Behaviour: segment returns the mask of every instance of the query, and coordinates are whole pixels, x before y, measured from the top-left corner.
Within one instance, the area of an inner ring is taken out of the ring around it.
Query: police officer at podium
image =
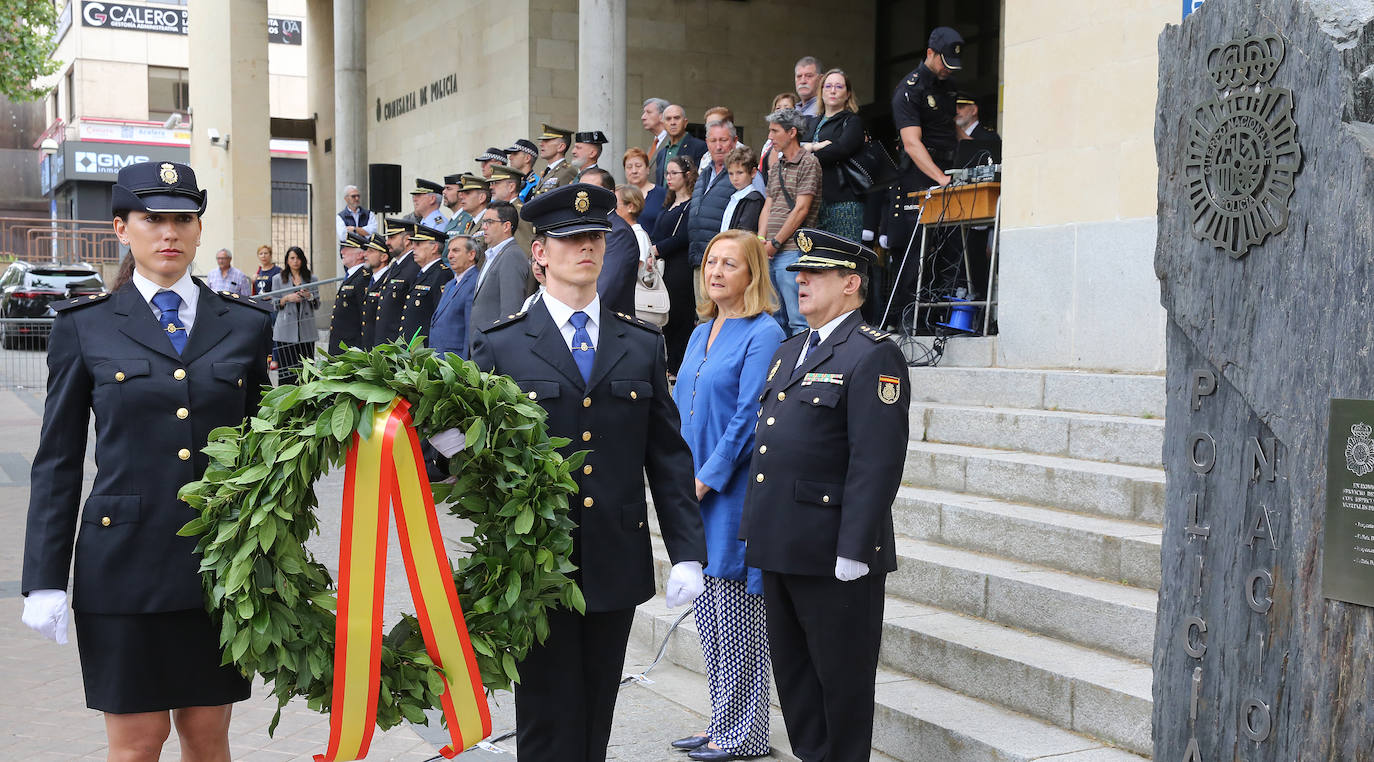
[[[874,707],[874,688],[883,617],[885,577],[896,568],[891,507],[900,483],[907,446],[910,393],[904,354],[890,337],[864,323],[858,309],[864,302],[875,253],[860,244],[819,230],[803,228],[796,234],[802,256],[786,269],[796,272],[800,310],[811,329],[784,341],[774,356],[764,386],[740,531],[746,543],[746,566],[762,569],[769,644],[778,693],[793,752],[804,762],[869,760]]]
[[[582,469],[574,474],[580,490],[572,501],[575,578],[586,597],[585,616],[562,608],[549,611],[549,638],[533,647],[519,667],[521,680],[516,689],[517,751],[522,762],[599,762],[605,759],[625,651],[635,608],[653,595],[655,587],[645,491],[645,474],[672,567],[666,588],[669,606],[688,602],[701,592],[706,549],[701,518],[694,492],[692,456],[679,431],[679,415],[667,385],[664,339],[654,326],[601,305],[596,289],[616,194],[598,186],[578,183],[549,189],[526,203],[521,213],[536,229],[531,253],[545,271],[546,291],[527,309],[480,328],[474,339],[471,358],[483,369],[511,376],[529,398],[547,410],[549,435],[572,438],[565,451],[591,450]]]

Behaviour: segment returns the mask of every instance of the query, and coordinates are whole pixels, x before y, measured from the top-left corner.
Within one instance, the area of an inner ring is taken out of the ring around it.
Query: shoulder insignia
[[[876,343],[881,342],[890,338],[891,334],[877,330],[866,324],[861,324],[858,329],[860,333]]]
[[[272,313],[274,310],[270,301],[264,301],[257,297],[249,297],[245,298],[236,292],[224,291],[218,291],[213,293],[217,293],[225,302],[247,306],[255,308],[264,312]]]
[[[102,302],[108,298],[111,294],[110,292],[102,292],[97,294],[89,294],[65,300],[54,302],[49,305],[54,311],[61,312],[77,308],[83,306]]]
[[[495,320],[491,325],[484,327],[478,327],[478,330],[484,333],[492,331],[504,326],[518,322],[526,316],[527,311],[521,311]]]
[[[613,313],[625,322],[639,327],[654,333],[661,333],[661,329],[657,326],[646,321],[640,319],[632,315],[620,312]]]

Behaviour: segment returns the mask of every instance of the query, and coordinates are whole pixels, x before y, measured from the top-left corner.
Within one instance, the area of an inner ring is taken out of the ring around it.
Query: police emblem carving
[[[1208,73],[1219,95],[1197,107],[1190,124],[1183,162],[1193,234],[1238,259],[1288,226],[1290,199],[1294,190],[1294,179],[1301,167],[1302,153],[1297,140],[1292,90],[1268,86],[1286,52],[1283,40],[1276,35],[1262,35],[1233,40],[1210,48],[1207,58]]]
[[[1351,473],[1358,477],[1362,477],[1374,470],[1374,439],[1370,439],[1374,432],[1374,428],[1362,422],[1351,426],[1351,435],[1348,439],[1345,452],[1347,468]]]

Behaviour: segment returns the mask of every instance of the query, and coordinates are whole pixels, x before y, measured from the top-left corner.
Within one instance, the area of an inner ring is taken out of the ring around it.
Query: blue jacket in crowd
[[[466,269],[451,282],[444,291],[432,317],[428,337],[429,346],[435,350],[436,354],[453,353],[464,359],[468,359],[469,320],[479,268],[474,265]]]

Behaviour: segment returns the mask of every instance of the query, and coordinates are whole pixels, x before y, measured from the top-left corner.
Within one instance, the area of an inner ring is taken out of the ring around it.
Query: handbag
[[[635,290],[635,313],[638,318],[661,328],[669,321],[670,299],[666,285],[663,280],[664,262],[658,258],[654,263],[654,267],[647,270],[636,279]]]
[[[880,142],[872,140],[865,132],[865,141],[862,148],[855,154],[843,160],[839,165],[841,177],[855,193],[862,195],[884,187],[898,179],[900,172],[890,156]]]

